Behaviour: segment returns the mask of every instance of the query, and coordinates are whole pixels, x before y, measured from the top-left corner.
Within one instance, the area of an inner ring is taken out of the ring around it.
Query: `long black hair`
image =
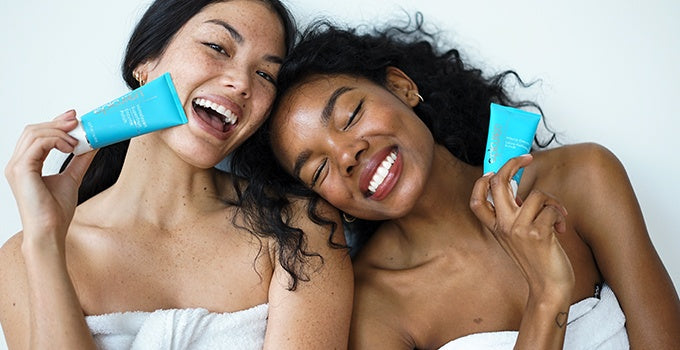
[[[262,195],[255,190],[266,187],[266,182],[258,183],[251,181],[245,182],[235,177],[233,184],[237,193],[237,199],[229,203],[239,206],[239,211],[246,223],[246,229],[259,237],[272,237],[278,241],[279,263],[293,277],[289,289],[294,290],[297,286],[299,280],[308,280],[301,268],[307,257],[319,255],[305,252],[304,235],[302,231],[289,225],[291,217],[290,203],[286,197],[278,196],[276,191]],[[150,6],[137,24],[129,40],[122,65],[122,77],[130,89],[139,88],[139,83],[133,76],[133,71],[140,63],[160,56],[183,25],[204,8],[211,4],[230,0],[156,0]],[[78,204],[83,202],[113,185],[119,177],[127,151],[129,141],[124,141],[100,149],[91,164],[85,175],[79,191]],[[262,2],[278,15],[284,29],[286,53],[290,52],[297,33],[294,20],[288,9],[278,0],[252,0]],[[236,216],[231,222],[236,223]]]
[[[489,123],[489,108],[491,102],[514,107],[531,107],[542,113],[540,107],[532,101],[513,99],[509,92],[510,82],[525,88],[530,85],[523,82],[515,71],[509,70],[485,77],[481,69],[472,66],[465,62],[459,50],[453,47],[442,51],[438,48],[437,36],[424,29],[422,14],[417,14],[405,24],[371,29],[361,34],[356,28],[344,28],[324,20],[312,23],[302,35],[300,41],[286,59],[279,73],[278,99],[274,106],[274,112],[283,98],[313,75],[347,75],[365,78],[385,87],[387,68],[391,66],[401,69],[414,81],[424,100],[413,110],[428,127],[437,143],[446,147],[450,153],[462,161],[475,166],[482,166]],[[280,167],[271,150],[270,137],[271,122],[267,121],[263,127],[235,153],[240,165],[258,164],[257,169],[269,170],[247,175],[252,176],[278,177],[278,181],[292,187],[297,192],[313,197],[313,192],[289,175]],[[352,225],[352,232],[360,232],[358,236],[350,235],[350,240],[362,240],[366,238],[365,231],[373,231],[381,223],[356,220]],[[555,138],[553,134],[545,144],[535,139],[536,147],[543,148]]]

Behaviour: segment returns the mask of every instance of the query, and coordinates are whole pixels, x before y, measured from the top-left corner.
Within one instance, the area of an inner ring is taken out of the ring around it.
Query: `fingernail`
[[[482,176],[484,177],[488,177],[494,175],[494,173],[495,172],[491,171],[486,173]]]

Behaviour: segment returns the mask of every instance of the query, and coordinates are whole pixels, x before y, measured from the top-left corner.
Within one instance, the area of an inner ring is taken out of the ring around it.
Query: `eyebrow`
[[[241,44],[245,41],[243,37],[234,27],[227,23],[221,20],[217,19],[206,20],[206,23],[211,23],[223,27],[230,35],[235,40],[237,44]],[[283,64],[283,58],[275,55],[266,55],[264,58],[266,61],[277,64]]]
[[[244,39],[242,35],[233,27],[229,24],[221,20],[215,19],[210,19],[212,20],[207,20],[206,23],[210,23],[221,26],[229,32],[229,33],[236,42],[240,44],[243,43]]]

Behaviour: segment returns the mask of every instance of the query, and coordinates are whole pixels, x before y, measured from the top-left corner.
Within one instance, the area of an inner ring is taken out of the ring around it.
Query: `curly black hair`
[[[424,30],[422,14],[416,13],[413,19],[409,18],[406,24],[371,29],[361,34],[357,28],[344,28],[324,20],[314,22],[302,33],[300,41],[286,59],[279,73],[278,98],[274,106],[274,112],[283,98],[313,75],[347,75],[365,78],[385,87],[387,68],[391,66],[401,69],[414,81],[424,100],[413,109],[431,131],[435,142],[446,147],[450,153],[462,161],[475,166],[482,166],[489,124],[490,102],[515,107],[531,107],[543,114],[539,106],[533,101],[513,99],[509,91],[509,84],[513,83],[524,89],[531,85],[522,81],[516,72],[509,70],[488,77],[484,75],[481,69],[474,67],[464,61],[459,50],[454,47],[440,52],[436,35]],[[264,126],[235,153],[240,165],[251,164],[267,164],[265,168],[256,167],[257,173],[249,172],[248,177],[264,176],[273,178],[298,193],[313,197],[313,193],[291,176],[287,176],[274,158],[269,141],[271,122],[267,121]],[[358,220],[351,224],[351,232],[362,233],[348,237],[355,242],[367,239],[366,231],[371,232],[381,223]],[[553,134],[545,144],[535,139],[536,148],[544,148],[555,139]]]

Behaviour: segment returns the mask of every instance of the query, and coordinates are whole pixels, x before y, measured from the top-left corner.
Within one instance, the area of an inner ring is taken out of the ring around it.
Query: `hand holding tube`
[[[57,232],[64,236],[73,216],[77,202],[78,187],[95,153],[74,158],[70,165],[62,174],[44,177],[41,174],[43,162],[51,149],[55,148],[63,152],[72,152],[77,143],[76,139],[66,133],[71,130],[78,124],[74,111],[68,111],[49,122],[31,125],[26,127],[5,170],[5,173],[18,205],[24,231],[24,239],[38,238],[37,236]]]
[[[510,179],[520,168],[528,165],[532,159],[531,154],[509,160],[496,174],[490,173],[478,179],[474,186],[469,206],[483,225],[490,230],[499,243],[519,268],[529,285],[529,296],[517,344],[520,349],[525,344],[541,348],[561,348],[569,305],[575,282],[575,278],[571,264],[555,235],[566,230],[566,210],[557,200],[545,193],[535,190],[522,202],[514,198],[510,185]],[[496,204],[488,203],[487,196],[490,192]]]

